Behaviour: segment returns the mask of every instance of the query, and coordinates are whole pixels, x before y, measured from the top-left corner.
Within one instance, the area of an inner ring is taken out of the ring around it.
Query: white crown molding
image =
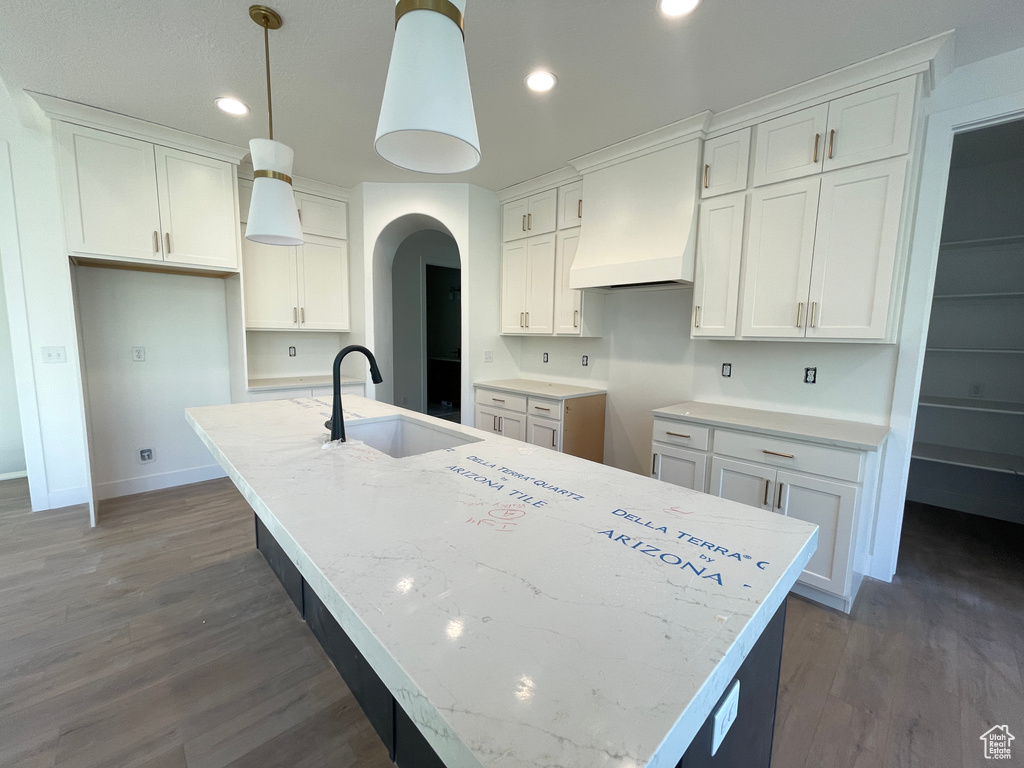
[[[573,168],[566,166],[560,169],[521,182],[502,189],[497,192],[498,201],[502,203],[521,198],[567,184],[580,179],[580,174]]]
[[[868,88],[905,77],[924,74],[924,94],[928,94],[938,78],[945,74],[945,61],[952,49],[953,31],[949,31],[820,76],[714,115],[707,130],[709,138],[838,98]]]
[[[571,160],[569,164],[582,174],[598,170],[695,139],[703,139],[709,123],[713,115],[710,111],[704,111],[693,116],[614,144]]]
[[[248,149],[181,131],[161,125],[57,97],[30,91],[24,92],[36,102],[48,118],[111,132],[179,150],[195,153],[229,162],[237,165],[248,153]]]

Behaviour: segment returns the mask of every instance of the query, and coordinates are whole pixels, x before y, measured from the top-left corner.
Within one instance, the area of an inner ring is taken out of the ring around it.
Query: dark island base
[[[260,520],[254,515],[257,546],[284,587],[304,620],[339,672],[387,748],[391,758],[400,768],[445,768],[444,764],[412,721]],[[676,768],[769,768],[770,762],[780,670],[786,607],[784,600],[734,677],[741,682],[737,717],[715,755],[711,755],[714,714],[733,686],[732,681],[679,762]]]

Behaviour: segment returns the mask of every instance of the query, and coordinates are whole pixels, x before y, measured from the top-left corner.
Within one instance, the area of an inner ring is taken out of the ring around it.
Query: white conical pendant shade
[[[440,174],[467,171],[480,162],[480,148],[462,34],[458,26],[441,13],[429,10],[413,10],[402,16],[397,27],[375,142],[375,149],[380,156],[397,166],[419,172]],[[466,0],[453,0],[454,5],[464,12]]]
[[[249,240],[271,245],[296,246],[303,244],[302,232],[291,183],[280,179],[267,177],[256,177],[254,181],[245,237]],[[267,139],[252,139],[249,144],[254,171],[272,171],[291,177],[294,152],[291,148],[279,142]]]

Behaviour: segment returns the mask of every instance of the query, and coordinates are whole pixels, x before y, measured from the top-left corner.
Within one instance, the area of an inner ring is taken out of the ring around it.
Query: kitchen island
[[[753,675],[740,691],[739,718],[717,754],[745,754],[740,726],[748,700],[770,743],[785,597],[815,550],[816,526],[351,395],[344,400],[349,443],[326,443],[327,399],[299,399],[189,409],[187,419],[254,509],[262,547],[321,641],[400,765],[622,767],[711,765],[707,722],[748,659]],[[759,648],[767,650],[767,662],[754,663]]]

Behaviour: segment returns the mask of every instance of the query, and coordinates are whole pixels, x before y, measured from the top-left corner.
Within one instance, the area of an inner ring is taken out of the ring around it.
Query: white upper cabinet
[[[907,163],[905,157],[891,160],[842,170],[822,176],[809,295],[807,337],[832,338],[885,339],[897,249]]]
[[[239,209],[240,221],[246,224],[250,206],[253,187],[253,182],[246,179],[238,179],[237,183],[238,187]],[[244,238],[244,226],[242,234]]]
[[[302,227],[304,233],[340,239],[347,239],[347,203],[301,192],[296,192],[295,197]]]
[[[751,127],[704,141],[704,162],[701,181],[701,194],[703,198],[740,191],[746,189],[747,183],[751,136]]]
[[[503,249],[502,260],[500,313],[501,321],[501,334],[519,334],[525,332],[526,324],[525,314],[526,310],[527,274],[528,268],[527,247],[525,241],[517,241],[506,244]]]
[[[501,332],[505,334],[552,334],[554,327],[555,237],[551,234],[506,244],[503,249],[500,311],[501,321]]]
[[[153,145],[142,141],[65,123],[57,122],[56,128],[67,243],[70,253],[92,256],[112,256],[135,260],[162,261],[163,255]]]
[[[915,98],[916,78],[910,77],[843,97],[830,103],[828,117],[828,133],[824,151],[824,170],[829,171],[905,154],[909,151]]]
[[[237,230],[234,191],[234,169],[229,163],[156,145],[155,150],[160,218],[163,228],[165,260],[179,263],[228,268],[237,268]]]
[[[582,331],[582,313],[583,291],[569,288],[569,274],[579,242],[579,229],[557,233],[556,247],[554,302],[554,333],[566,335],[580,335]]]
[[[349,284],[347,241],[312,237],[298,248],[300,256],[299,296],[300,316],[300,328],[311,330],[346,331],[350,328]]]
[[[825,103],[768,121],[757,126],[753,173],[753,186],[761,186],[797,178],[821,171],[825,152],[824,141],[827,130],[829,105]]]
[[[694,287],[694,307],[691,332],[693,337],[732,337],[736,335],[740,270],[742,252],[746,194],[740,193],[705,201],[701,204],[699,214],[696,269]]]
[[[743,336],[778,337],[804,337],[807,320],[806,306],[814,246],[815,222],[821,180],[815,177],[753,191],[751,203],[751,216],[744,276],[744,296],[741,328]]]
[[[582,180],[558,188],[558,228],[563,229],[581,226],[583,217]]]
[[[298,282],[297,251],[295,247],[274,246],[242,239],[243,263],[243,277],[246,319],[246,327],[252,329],[298,329]]]
[[[506,242],[527,237],[554,232],[557,224],[557,189],[551,189],[526,198],[505,204],[503,208],[503,241]]]
[[[238,269],[238,243],[234,166],[227,162],[60,121],[55,125],[68,250],[73,255],[145,262],[159,262],[213,269]]]

